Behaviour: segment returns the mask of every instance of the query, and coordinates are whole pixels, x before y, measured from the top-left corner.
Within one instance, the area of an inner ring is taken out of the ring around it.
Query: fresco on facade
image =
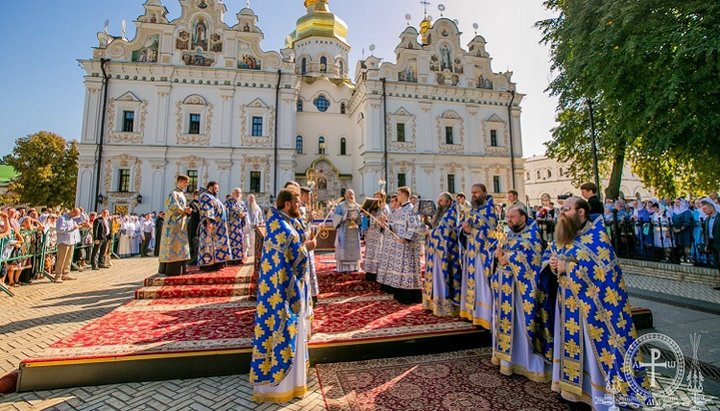
[[[221,35],[217,33],[214,33],[211,37],[211,51],[216,52],[222,52],[223,48],[223,44]]]
[[[193,27],[192,45],[192,49],[196,49],[200,48],[203,50],[208,50],[208,29],[206,21],[203,17],[199,17],[195,23]]]
[[[181,31],[178,36],[176,40],[176,48],[179,50],[188,50],[189,48],[190,33],[186,31]]]
[[[151,63],[155,63],[158,61],[159,47],[159,34],[150,35],[141,48],[140,48],[132,52],[132,62]]]
[[[261,61],[253,55],[246,54],[241,56],[241,57],[238,61],[238,68],[240,69],[261,70]]]
[[[201,66],[208,67],[213,65],[215,61],[213,58],[203,55],[199,48],[196,54],[185,53],[182,58],[184,63],[187,65],[196,66]]]
[[[398,73],[398,77],[399,81],[412,82],[417,82],[417,61],[413,59],[407,62],[406,68]]]

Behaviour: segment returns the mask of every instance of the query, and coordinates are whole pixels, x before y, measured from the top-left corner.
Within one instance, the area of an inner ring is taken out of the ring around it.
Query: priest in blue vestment
[[[304,396],[307,391],[307,372],[309,365],[307,342],[309,338],[312,315],[311,293],[309,288],[308,253],[317,246],[314,240],[306,241],[301,233],[296,230],[296,222],[299,217],[300,193],[296,188],[290,187],[277,194],[276,207],[268,211],[267,230],[260,259],[260,270],[258,282],[257,304],[250,375],[250,382],[253,386],[253,401],[281,403]]]
[[[232,190],[231,197],[224,202],[228,217],[228,223],[230,246],[233,258],[232,261],[238,263],[244,263],[247,253],[245,233],[245,229],[249,224],[248,210],[242,199],[242,190],[238,187]]]
[[[489,281],[492,271],[494,247],[491,235],[497,226],[497,218],[494,208],[494,202],[492,196],[488,195],[485,185],[479,183],[472,186],[471,208],[467,213],[466,219],[462,224],[462,229],[460,233],[463,246],[462,253],[463,272],[461,286],[460,317],[470,320],[474,324],[491,330],[493,299]]]
[[[426,247],[426,268],[423,280],[423,308],[432,311],[435,316],[453,316],[459,313],[462,270],[460,262],[457,226],[458,228],[458,211],[450,193],[444,192],[439,195],[437,211],[432,221],[432,227]]]
[[[220,189],[218,182],[209,182],[206,189],[199,195],[200,211],[199,244],[199,249],[198,264],[202,270],[211,270],[220,268],[233,259],[228,232],[227,217],[227,213],[222,201],[216,197]]]
[[[631,311],[625,284],[618,260],[605,230],[602,217],[591,220],[589,202],[577,197],[571,197],[564,202],[556,228],[554,241],[546,251],[543,260],[543,269],[550,271],[557,276],[559,285],[555,307],[553,341],[553,365],[552,388],[568,401],[588,403],[596,410],[607,410],[610,405],[602,400],[608,391],[616,391],[622,398],[643,402],[642,394],[631,389],[626,374],[623,369],[625,355],[636,337]],[[638,384],[644,384],[644,379],[640,378]]]
[[[529,218],[524,206],[513,206],[506,213],[508,228],[507,234],[499,231],[496,239],[498,243],[495,253],[496,265],[491,281],[494,298],[493,341],[492,363],[500,366],[500,372],[505,375],[520,374],[535,382],[549,382],[552,374],[551,358],[552,354],[548,346],[544,346],[537,353],[534,346],[535,334],[549,327],[547,320],[542,318],[539,307],[538,289],[537,284],[541,266],[543,247],[537,224]]]

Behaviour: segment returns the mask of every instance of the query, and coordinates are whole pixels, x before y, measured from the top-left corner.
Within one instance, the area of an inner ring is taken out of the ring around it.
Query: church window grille
[[[251,171],[250,174],[250,191],[256,193],[260,193],[261,191],[261,175],[262,175],[260,171]]]
[[[397,142],[404,142],[406,141],[405,130],[405,124],[403,123],[397,123],[396,127],[397,135]]]
[[[340,145],[340,155],[346,155],[347,153],[347,143],[346,138],[341,138]]]
[[[447,177],[448,190],[447,191],[451,193],[455,193],[455,175],[453,174],[448,174]]]
[[[192,113],[191,113],[189,117],[189,125],[188,134],[200,134],[200,130],[201,116],[200,114]]]
[[[454,144],[453,127],[449,126],[446,126],[445,129],[445,136],[446,144]]]
[[[501,189],[500,176],[495,175],[497,176],[493,176],[493,193],[500,193],[501,191]]]
[[[263,135],[263,118],[258,116],[253,116],[252,119],[252,128],[251,132],[253,137],[259,137]]]
[[[344,103],[341,103],[340,110],[341,114],[346,114],[346,103],[342,102]]]
[[[490,133],[491,147],[498,147],[497,130],[490,130]]]
[[[304,57],[301,61],[301,74],[303,74],[303,75],[307,73],[307,59],[305,58]]]
[[[134,130],[134,122],[135,112],[133,111],[123,111],[123,122],[122,131],[125,132],[133,132]]]
[[[325,138],[326,137],[320,136],[318,140],[318,154],[323,155],[324,155],[326,151],[325,142]]]
[[[330,106],[330,102],[324,95],[320,95],[314,100],[314,104],[317,109],[321,112],[326,112],[329,108]]]
[[[406,173],[398,173],[397,176],[397,186],[400,187],[406,186]]]
[[[130,186],[130,169],[120,169],[119,172],[118,188],[118,192],[129,192]]]
[[[297,112],[303,112],[304,104],[303,100],[302,99],[298,99],[297,102]]]
[[[190,193],[194,192],[194,191],[198,190],[198,179],[199,174],[198,170],[187,170],[187,175],[189,178],[189,183],[187,188],[187,192]]]
[[[296,153],[299,154],[303,154],[303,137],[301,136],[297,136],[296,139]]]

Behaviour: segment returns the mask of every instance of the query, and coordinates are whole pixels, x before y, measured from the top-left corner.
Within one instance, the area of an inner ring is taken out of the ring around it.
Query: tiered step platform
[[[255,303],[251,295],[252,263],[209,273],[194,272],[178,277],[151,276],[145,280],[145,285],[136,291],[135,299],[52,345],[38,357],[25,360],[21,363],[17,389],[21,391],[40,390],[76,386],[235,374],[248,372],[255,315]],[[314,309],[313,333],[309,346],[311,363],[350,361],[385,357],[434,353],[489,345],[490,336],[488,332],[457,318],[440,318],[422,310],[420,305],[407,306],[398,303],[389,295],[380,292],[377,284],[365,281],[363,274],[340,274],[333,271],[335,265],[332,253],[316,257],[321,294]],[[650,313],[634,315],[637,323]]]
[[[94,321],[67,337],[53,344],[38,357],[21,362],[18,389],[23,391],[124,382],[234,374],[248,372],[256,304],[250,294],[252,263],[209,273],[193,272],[179,277],[150,276],[135,294],[135,300]],[[486,332],[458,319],[436,317],[422,310],[420,306],[401,305],[390,296],[379,291],[377,284],[365,281],[363,274],[335,274],[333,254],[316,256],[321,294],[314,310],[313,333],[309,349],[312,362],[346,361],[397,355],[421,354],[488,345],[489,337]]]

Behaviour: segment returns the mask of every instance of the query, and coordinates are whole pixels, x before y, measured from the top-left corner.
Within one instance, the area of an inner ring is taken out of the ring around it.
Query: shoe
[[[93,265],[92,270],[98,270],[100,269],[96,266],[94,266]]]
[[[99,268],[104,269],[110,268],[110,266],[106,265],[100,265]]]
[[[61,283],[64,281],[60,278],[56,278],[52,281],[55,283]]]
[[[73,276],[65,275],[67,276],[63,276],[62,279],[64,281],[77,280],[77,278],[75,277],[71,277]]]

